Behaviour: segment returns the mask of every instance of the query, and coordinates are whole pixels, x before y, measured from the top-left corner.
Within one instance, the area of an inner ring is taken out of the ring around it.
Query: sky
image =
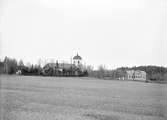
[[[96,68],[101,64],[110,69],[125,66],[155,65],[167,67],[167,0],[0,0],[0,57],[3,58],[7,56],[12,58],[21,59],[25,62],[36,63],[40,58],[43,60],[55,60],[70,62],[70,59],[78,53],[83,59],[83,64],[95,66],[93,67]]]

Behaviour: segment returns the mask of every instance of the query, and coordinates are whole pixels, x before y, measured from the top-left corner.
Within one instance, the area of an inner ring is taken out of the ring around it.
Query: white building
[[[145,71],[137,70],[128,70],[127,69],[125,78],[128,80],[133,80],[146,81],[146,72]]]

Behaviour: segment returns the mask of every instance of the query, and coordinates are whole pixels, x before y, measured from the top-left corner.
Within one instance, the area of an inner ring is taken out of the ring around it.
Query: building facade
[[[127,70],[126,72],[125,79],[130,80],[135,80],[142,81],[146,81],[146,72],[145,71],[137,70]]]

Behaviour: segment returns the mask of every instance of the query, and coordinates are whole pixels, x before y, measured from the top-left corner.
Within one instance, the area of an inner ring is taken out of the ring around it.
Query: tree
[[[89,65],[85,67],[87,68],[86,69],[88,72],[92,72],[93,70],[93,66]]]
[[[24,66],[23,60],[21,60],[18,62],[18,66]]]
[[[103,78],[105,75],[106,70],[107,71],[104,65],[100,65],[99,67],[98,65],[98,70],[97,74],[98,76],[96,77],[100,78]]]
[[[4,72],[7,74],[12,74],[16,73],[17,67],[17,63],[16,59],[12,59],[7,57],[5,57],[4,62]]]
[[[10,62],[10,70],[9,74],[15,74],[17,70],[17,60],[15,59],[11,59]]]
[[[9,71],[9,58],[6,56],[4,60],[4,71],[7,75]]]
[[[38,60],[38,66],[41,67],[42,61],[42,59],[40,57]]]
[[[87,66],[85,66],[87,73],[89,76],[93,77],[94,69],[93,71],[93,66],[89,65]]]
[[[32,68],[32,65],[29,61],[26,65],[27,68],[28,66],[28,69]]]

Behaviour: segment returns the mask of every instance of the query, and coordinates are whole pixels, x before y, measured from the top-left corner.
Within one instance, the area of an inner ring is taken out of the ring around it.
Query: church
[[[71,63],[59,63],[58,61],[55,63],[48,63],[43,67],[43,71],[44,75],[49,76],[84,76],[88,73],[87,72],[83,67],[82,62],[82,57],[77,54],[77,55],[73,57],[73,59]]]

